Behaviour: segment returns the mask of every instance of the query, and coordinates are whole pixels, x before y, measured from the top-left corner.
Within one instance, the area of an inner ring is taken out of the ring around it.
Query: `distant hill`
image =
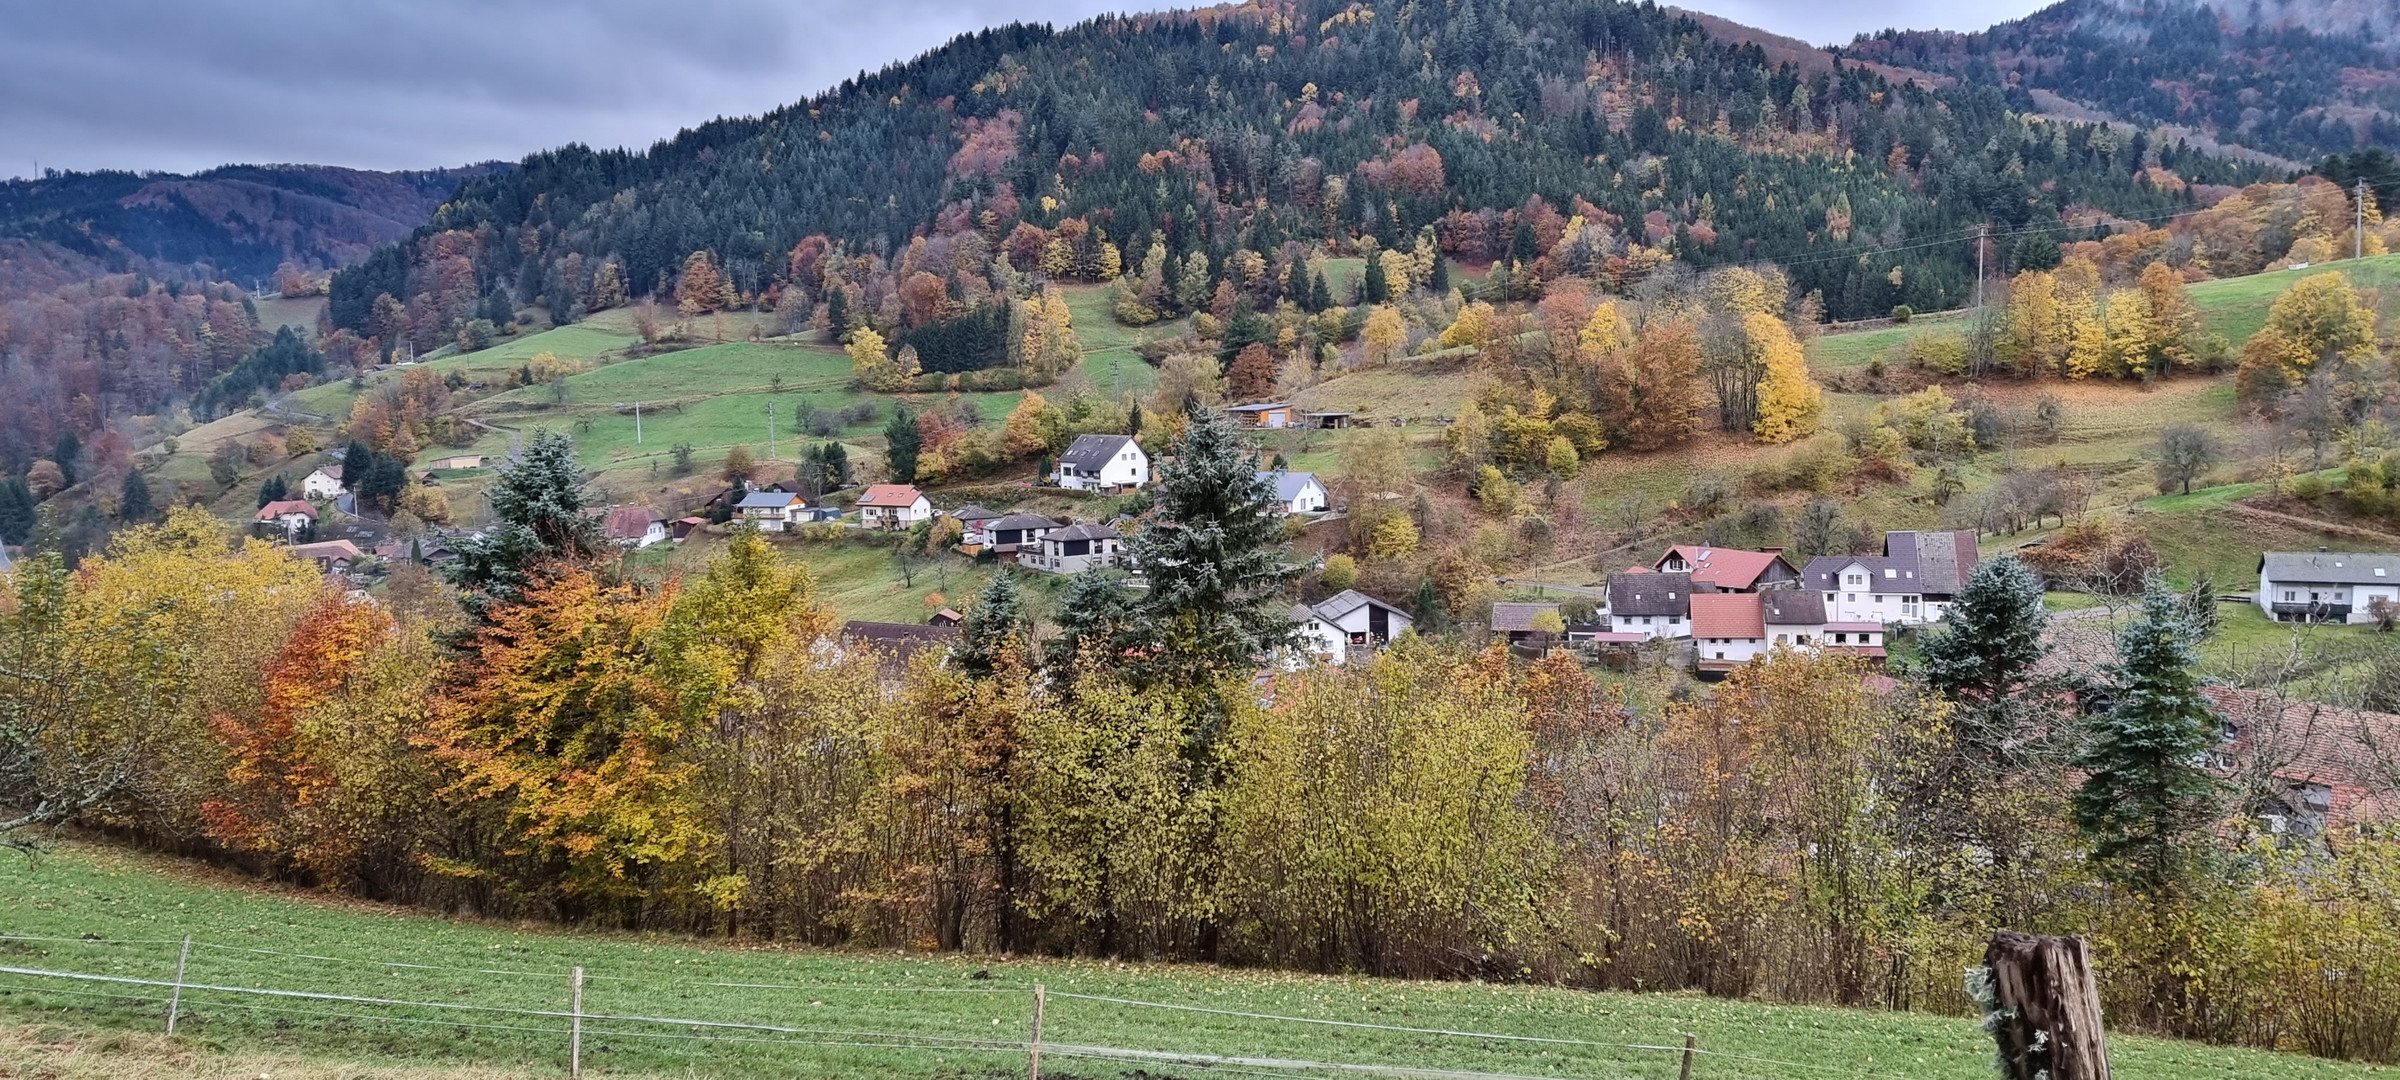
[[[2060,112],[2044,95],[2142,127],[2168,125],[2189,129],[2211,140],[2305,162],[2367,146],[2400,146],[2400,6],[2385,0],[2065,0],[2030,16],[1974,33],[1887,31],[1858,39],[1843,55],[1944,73],[1975,84],[2005,87],[2017,107],[2033,112]]]
[[[355,262],[376,246],[405,237],[464,181],[494,171],[491,165],[406,172],[378,172],[314,165],[233,165],[187,176],[120,172],[54,172],[37,179],[0,182],[0,256],[11,264],[0,289],[41,288],[107,272],[188,270],[245,284],[270,277],[287,261],[303,269],[330,270]]]

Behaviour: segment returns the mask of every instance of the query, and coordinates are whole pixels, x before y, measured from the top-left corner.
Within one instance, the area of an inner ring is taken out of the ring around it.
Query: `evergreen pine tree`
[[[1308,309],[1313,313],[1326,311],[1335,305],[1324,273],[1320,269],[1311,277],[1309,294]]]
[[[1261,657],[1296,640],[1296,628],[1287,615],[1281,593],[1302,569],[1290,559],[1270,483],[1256,473],[1254,452],[1225,417],[1212,410],[1194,409],[1172,449],[1175,462],[1149,490],[1155,509],[1150,523],[1128,544],[1132,563],[1143,568],[1151,587],[1140,601],[1141,630],[1155,651],[1154,666],[1162,676],[1191,685],[1255,665]]]
[[[2086,747],[2078,762],[2087,777],[2073,799],[2074,818],[2093,843],[2093,855],[2107,874],[2153,897],[2171,896],[2205,860],[2222,785],[2205,767],[2206,755],[2219,741],[2222,724],[2200,689],[2195,636],[2176,595],[2154,576],[2146,585],[2141,611],[2117,636],[2117,659],[2107,667],[2109,707],[2086,720]]]
[[[1447,613],[1433,580],[1429,577],[1421,580],[1414,599],[1412,614],[1416,628],[1420,634],[1433,634],[1443,632],[1447,627]]]
[[[1098,571],[1073,575],[1059,605],[1056,617],[1058,633],[1049,645],[1048,663],[1062,673],[1067,672],[1086,647],[1104,648],[1125,642],[1132,613],[1128,592],[1115,574]]]
[[[443,568],[448,579],[465,593],[465,605],[479,617],[496,604],[512,602],[530,579],[536,564],[547,560],[578,561],[593,558],[604,548],[599,528],[582,491],[583,480],[571,440],[562,433],[542,429],[529,440],[522,461],[502,468],[486,495],[499,522],[479,536],[460,541],[458,559]]]
[[[2043,637],[2048,621],[2040,578],[2014,556],[2004,555],[1978,564],[1940,624],[1921,639],[1922,666],[1928,685],[1957,705],[1962,741],[1995,766],[2005,764],[2005,758],[2024,747],[2032,710],[2049,698],[2038,690],[2037,666],[2050,650]]]
[[[131,467],[126,473],[122,486],[117,514],[118,520],[127,523],[139,523],[148,521],[156,514],[149,487],[140,469]]]
[[[1446,296],[1450,290],[1451,285],[1449,272],[1446,259],[1437,252],[1434,256],[1429,277],[1428,290],[1437,296]]]
[[[68,430],[61,433],[54,444],[51,459],[60,469],[67,485],[73,485],[76,481],[75,464],[81,453],[82,444],[74,431]]]
[[[1136,402],[1131,405],[1128,416],[1128,436],[1138,440],[1142,430],[1143,414],[1140,404]]]
[[[1028,622],[1019,589],[1011,572],[1003,568],[982,591],[977,603],[968,613],[960,628],[960,637],[951,650],[951,660],[971,678],[988,678],[994,674],[1007,651],[1024,643]]]
[[[892,416],[883,431],[887,441],[886,456],[891,483],[906,484],[914,483],[922,442],[922,437],[915,418],[901,405],[895,402]]]
[[[1372,304],[1386,302],[1389,298],[1388,281],[1378,256],[1367,259],[1362,281],[1361,294],[1363,302]]]
[[[36,522],[36,504],[29,485],[22,476],[12,475],[0,479],[0,544],[22,545],[33,532]]]

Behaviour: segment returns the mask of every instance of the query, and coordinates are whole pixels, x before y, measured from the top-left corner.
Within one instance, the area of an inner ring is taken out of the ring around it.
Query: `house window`
[[[2287,589],[2284,593],[2283,599],[2288,602],[2296,600],[2296,591]]]
[[[1641,624],[1647,626],[1652,624],[1652,619],[1648,616],[1643,616],[1641,619]]]
[[[1873,602],[1878,605],[1882,604],[1885,599],[1884,595],[1876,594],[1873,598]]]
[[[1777,644],[1788,644],[1790,635],[1780,633],[1776,635],[1775,640]]]
[[[1846,602],[1851,603],[1856,603],[1856,594],[1852,593],[1853,594],[1846,594],[1845,597]]]
[[[1721,660],[1726,659],[1723,650],[1717,650],[1714,659]]]
[[[1839,644],[1846,643],[1847,634],[1843,633],[1836,633],[1834,636],[1834,643]]]

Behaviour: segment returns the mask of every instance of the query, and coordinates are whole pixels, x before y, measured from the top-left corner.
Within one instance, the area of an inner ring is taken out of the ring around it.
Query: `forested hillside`
[[[2123,0],[2064,0],[2031,16],[1975,33],[1888,31],[1856,41],[1844,54],[1949,73],[1975,85],[2007,87],[2013,108],[2039,111],[2035,91],[2047,91],[2139,126],[2182,124],[2219,141],[2305,161],[2366,146],[2400,143],[2400,24],[2391,5],[2351,0],[2288,0],[2270,5],[2225,0],[2134,3]]]
[[[429,349],[499,296],[547,304],[556,318],[676,289],[679,271],[699,253],[731,303],[777,301],[802,318],[873,322],[883,334],[972,312],[1015,273],[1140,283],[1139,317],[1194,310],[1227,280],[1262,306],[1290,293],[1291,243],[1410,252],[1428,243],[1461,263],[1507,262],[1531,274],[1595,273],[1624,290],[1667,261],[1697,267],[1773,259],[1836,319],[1957,306],[1973,291],[1976,225],[2051,226],[2076,207],[2151,221],[2198,204],[2194,185],[2242,182],[2248,168],[2094,127],[2026,121],[1998,87],[1895,84],[1857,64],[1807,73],[1651,4],[1500,0],[1399,6],[1313,0],[984,32],[762,117],[717,121],[635,154],[567,146],[466,186],[415,239],[339,276],[332,291],[332,322],[362,337]]]

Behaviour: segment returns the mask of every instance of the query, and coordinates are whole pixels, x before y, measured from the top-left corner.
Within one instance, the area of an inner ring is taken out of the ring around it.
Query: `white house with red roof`
[[[1856,656],[1879,665],[1887,658],[1885,624],[1868,621],[1827,621],[1823,597],[1815,591],[1785,588],[1755,593],[1698,593],[1689,602],[1695,668],[1702,673],[1723,673],[1781,647]]]
[[[304,498],[331,501],[348,491],[344,480],[344,466],[337,463],[319,466],[301,480],[300,491]]]
[[[857,502],[862,525],[872,528],[903,529],[933,517],[933,509],[927,497],[913,485],[899,484],[879,484],[868,487]]]
[[[319,520],[315,505],[303,498],[271,501],[260,507],[254,516],[254,524],[272,524],[288,537]]]

